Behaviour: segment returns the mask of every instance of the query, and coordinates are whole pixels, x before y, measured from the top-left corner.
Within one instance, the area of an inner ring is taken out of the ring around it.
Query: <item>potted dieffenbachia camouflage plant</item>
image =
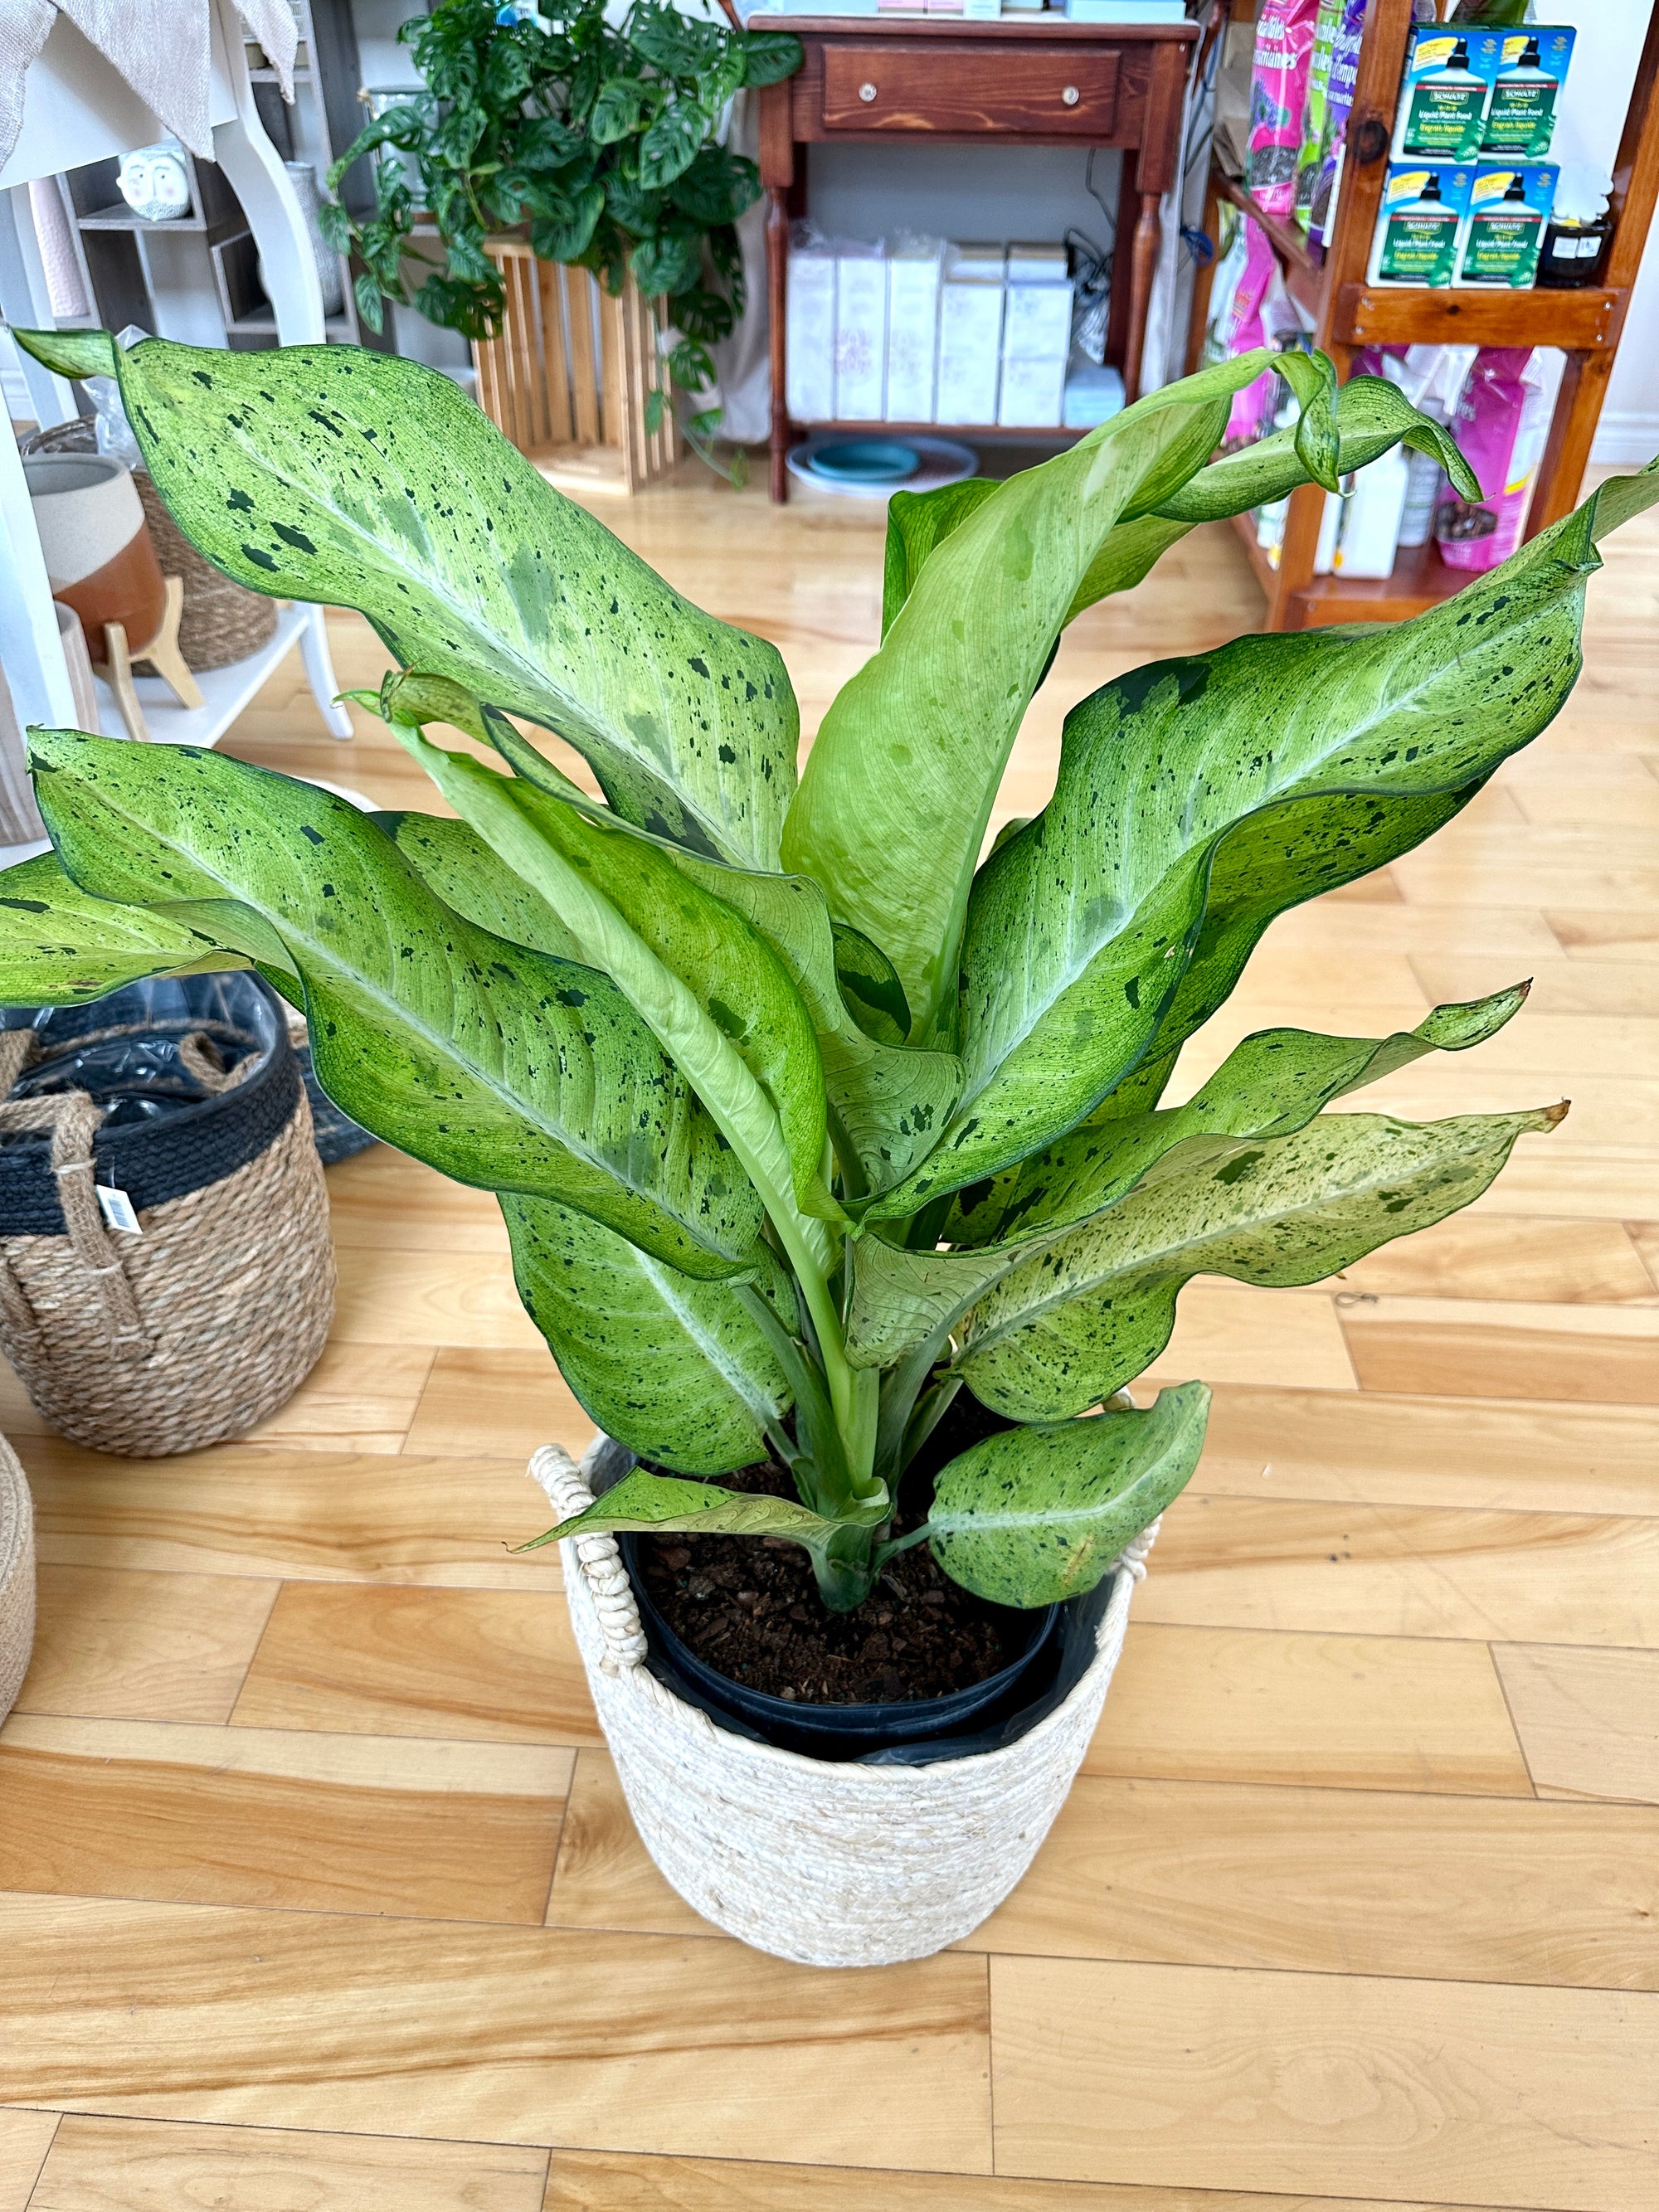
[[[1576,679],[1582,598],[1605,529],[1659,495],[1659,477],[1619,480],[1453,600],[1401,626],[1257,637],[1119,676],[1070,710],[1053,799],[984,858],[987,829],[1015,733],[1072,616],[1138,579],[1190,526],[1364,465],[1403,437],[1471,483],[1455,447],[1388,386],[1289,356],[1297,426],[1216,464],[1231,392],[1266,365],[1254,355],[1164,389],[1026,473],[891,503],[882,644],[831,704],[799,781],[794,695],[774,647],[705,615],[534,472],[447,380],[405,361],[332,347],[240,356],[83,335],[19,334],[62,374],[115,374],[155,484],[192,542],[240,581],[365,612],[393,665],[368,696],[459,816],[365,817],[329,793],[210,752],[37,730],[31,760],[55,852],[11,872],[0,895],[0,999],[90,998],[143,974],[252,963],[307,1014],[320,1082],[354,1121],[460,1180],[499,1192],[523,1300],[609,1444],[577,1472],[556,1452],[539,1468],[560,1505],[574,1618],[636,1819],[670,1876],[711,1917],[774,1949],[830,1960],[908,1955],[965,1932],[1018,1877],[1069,1784],[1110,1669],[1145,1534],[1197,1464],[1207,1395],[1196,1381],[1131,1403],[1193,1274],[1305,1285],[1471,1201],[1558,1104],[1423,1124],[1329,1107],[1418,1054],[1477,1045],[1518,1011],[1523,986],[1377,1040],[1275,1030],[1246,1039],[1183,1104],[1162,1103],[1180,1049],[1225,999],[1273,917],[1412,849],[1550,721]],[[556,732],[592,763],[603,803],[568,782],[520,725]]]

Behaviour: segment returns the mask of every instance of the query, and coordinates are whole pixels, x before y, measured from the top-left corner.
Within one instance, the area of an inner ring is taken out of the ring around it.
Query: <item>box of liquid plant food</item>
[[[1455,281],[1460,285],[1526,289],[1534,284],[1543,234],[1553,208],[1559,171],[1553,164],[1516,165],[1484,162],[1475,167]]]
[[[1474,173],[1469,165],[1423,161],[1392,164],[1388,171],[1367,277],[1373,283],[1440,287],[1451,285],[1457,264],[1458,249]]]
[[[1531,26],[1502,33],[1503,49],[1487,107],[1481,144],[1486,154],[1519,161],[1539,161],[1550,153],[1560,91],[1570,66],[1575,38],[1573,28]]]
[[[1416,155],[1456,161],[1471,160],[1480,149],[1492,89],[1504,53],[1504,33],[1472,26],[1442,26],[1417,25],[1411,32],[1396,112],[1394,151],[1396,157]]]

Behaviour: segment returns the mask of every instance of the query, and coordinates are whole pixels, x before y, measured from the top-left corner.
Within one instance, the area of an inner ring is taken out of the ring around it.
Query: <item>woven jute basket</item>
[[[163,574],[179,576],[185,590],[178,643],[185,664],[196,673],[222,668],[246,657],[270,641],[277,623],[277,602],[248,589],[222,574],[195,550],[173,521],[147,471],[134,468],[133,476]],[[34,433],[22,443],[24,453],[96,450],[95,429],[88,419],[80,417]]]
[[[0,1720],[3,1720],[15,1699],[30,1661],[35,1626],[35,1577],[32,1503],[24,1473],[10,1445],[0,1437]]]
[[[216,1048],[248,1044],[248,1032],[186,1006],[176,1014],[150,1013],[132,1030],[179,1036],[180,1055],[212,1095],[138,1130],[100,1131],[106,1110],[79,1089],[0,1103],[0,1133],[14,1139],[0,1154],[0,1343],[40,1413],[68,1437],[100,1451],[144,1458],[184,1452],[244,1433],[289,1400],[321,1352],[332,1318],[335,1280],[325,1187],[297,1064],[281,1015],[272,1006],[258,1042],[223,1073]],[[34,1029],[0,1031],[0,1094],[41,1051]],[[128,1193],[142,1233],[111,1232],[94,1193],[97,1183]],[[144,988],[196,997],[232,982],[264,993],[246,977],[204,977]],[[97,1031],[92,1007],[75,1010],[82,1024],[66,1039],[48,1038],[46,1055],[85,1045]]]
[[[566,1539],[561,1546],[568,1604],[594,1703],[640,1838],[670,1885],[707,1920],[759,1949],[796,1962],[823,1966],[869,1966],[928,1956],[971,1933],[1022,1878],[1064,1802],[1091,1741],[1122,1644],[1131,1598],[1157,1530],[1154,1523],[1121,1554],[1091,1661],[1069,1695],[1022,1736],[996,1750],[917,1766],[823,1762],[732,1734],[675,1695],[645,1664],[647,1645],[618,1546],[609,1534]],[[588,1477],[607,1440],[598,1437],[579,1468],[558,1445],[541,1447],[529,1466],[562,1521],[592,1501]]]

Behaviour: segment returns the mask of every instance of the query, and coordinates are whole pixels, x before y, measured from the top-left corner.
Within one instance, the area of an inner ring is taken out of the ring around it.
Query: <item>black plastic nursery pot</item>
[[[669,1625],[650,1595],[641,1566],[639,1538],[626,1534],[617,1539],[647,1636],[661,1672],[711,1712],[732,1717],[769,1741],[834,1760],[855,1759],[896,1747],[979,1733],[1029,1705],[1041,1679],[1052,1674],[1057,1629],[1065,1608],[1058,1604],[1025,1613],[1007,1609],[1012,1640],[1023,1635],[1024,1642],[1008,1663],[976,1683],[942,1696],[855,1704],[798,1701],[751,1688],[707,1664]]]

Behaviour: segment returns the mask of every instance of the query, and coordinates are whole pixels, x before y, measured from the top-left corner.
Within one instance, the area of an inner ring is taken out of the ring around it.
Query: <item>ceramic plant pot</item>
[[[759,1949],[796,1962],[826,1966],[865,1966],[927,1956],[968,1936],[1003,1901],[1025,1872],[1065,1800],[1094,1731],[1124,1637],[1132,1595],[1156,1532],[1156,1523],[1126,1548],[1090,1617],[1090,1641],[1064,1693],[1012,1741],[920,1764],[813,1758],[735,1731],[659,1680],[616,1537],[588,1534],[561,1544],[568,1604],[594,1704],[641,1839],[671,1886],[707,1920]],[[608,1440],[598,1437],[579,1468],[560,1446],[542,1447],[530,1466],[561,1521],[588,1505]]]
[[[290,161],[284,164],[305,219],[311,250],[318,271],[325,316],[337,317],[344,313],[343,276],[341,259],[322,234],[319,216],[321,199],[316,170],[307,163]]]
[[[53,597],[79,617],[94,663],[106,659],[104,625],[113,621],[123,624],[130,649],[135,653],[161,629],[167,601],[164,581],[137,489],[126,466],[108,455],[52,453],[27,456],[22,463]]]

